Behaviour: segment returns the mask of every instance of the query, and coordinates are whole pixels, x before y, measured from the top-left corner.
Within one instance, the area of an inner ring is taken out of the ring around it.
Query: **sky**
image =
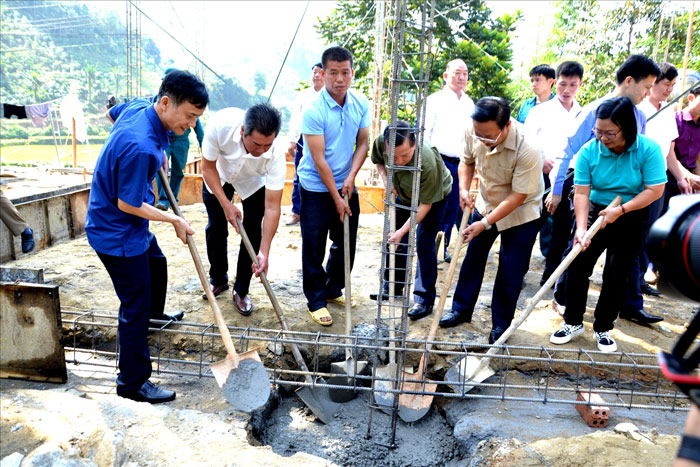
[[[307,4],[302,0],[272,1],[149,0],[137,2],[141,9],[191,50],[219,74],[234,77],[249,91],[254,90],[253,79],[255,71],[263,72],[267,79],[266,95],[270,90]],[[513,38],[514,66],[513,77],[526,78],[532,59],[545,44],[548,32],[554,24],[555,2],[550,0],[524,1],[492,0],[486,2],[496,17],[519,9],[523,15]],[[312,0],[309,5],[273,96],[273,103],[290,104],[300,80],[309,80],[311,66],[319,60],[325,45],[313,27],[320,17],[328,17],[337,2],[329,0]],[[193,57],[148,19],[142,18],[142,34],[153,39],[161,50],[164,69],[168,66],[197,71]],[[120,0],[84,2],[95,8],[110,8],[125,18],[125,0]],[[605,6],[612,7],[618,2],[605,2]]]

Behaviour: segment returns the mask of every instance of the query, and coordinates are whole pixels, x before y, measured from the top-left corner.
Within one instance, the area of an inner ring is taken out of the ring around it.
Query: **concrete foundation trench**
[[[233,410],[208,372],[208,364],[225,356],[206,302],[202,300],[189,253],[165,225],[152,225],[169,263],[168,309],[184,309],[186,321],[149,334],[155,381],[178,392],[175,402],[154,406],[118,398],[114,391],[116,310],[119,306],[108,276],[83,237],[64,242],[7,264],[17,268],[44,268],[46,282],[59,285],[68,378],[65,385],[0,379],[0,456],[4,465],[58,465],[285,465],[419,466],[458,465],[667,465],[677,450],[687,405],[659,374],[654,355],[658,348],[670,348],[694,310],[691,306],[663,298],[647,300],[647,311],[665,316],[661,326],[643,327],[618,320],[614,334],[623,352],[607,359],[596,354],[590,331],[590,312],[586,316],[587,335],[555,351],[548,348],[548,337],[562,319],[544,301],[511,339],[501,362],[492,365],[498,372],[461,399],[442,383],[427,415],[412,424],[397,420],[395,448],[387,448],[392,430],[391,417],[375,408],[369,435],[370,392],[363,391],[352,401],[342,404],[330,424],[320,423],[294,392],[294,385],[276,385],[267,407],[250,415]],[[270,282],[288,314],[288,320],[311,371],[328,373],[330,361],[344,361],[343,349],[331,343],[319,352],[308,335],[318,331],[305,314],[301,290],[299,229],[280,227],[272,247],[277,255],[270,267]],[[277,373],[278,369],[297,370],[287,342],[274,342],[278,324],[261,285],[254,283],[250,292],[257,309],[248,319],[235,312],[229,296],[217,299],[239,349],[257,349],[273,379],[300,380],[300,375]],[[381,235],[382,216],[362,216],[352,289],[359,305],[353,315],[356,333],[372,335],[378,307],[366,297],[377,289],[377,253]],[[435,345],[427,377],[440,383],[465,343],[483,346],[490,323],[490,298],[498,251],[494,248],[472,323],[439,332],[436,340],[450,344]],[[589,428],[574,406],[577,389],[599,392],[611,408],[608,428]],[[409,324],[407,364],[416,369],[431,317]],[[535,251],[518,307],[521,311],[537,289],[543,258]],[[207,215],[201,204],[185,208],[185,216],[192,223],[200,252],[207,252],[202,238]],[[343,308],[331,308],[335,323],[325,331],[330,335],[343,335]],[[592,277],[591,306],[600,283],[600,268]],[[229,249],[229,262],[234,265],[239,251],[237,247]]]

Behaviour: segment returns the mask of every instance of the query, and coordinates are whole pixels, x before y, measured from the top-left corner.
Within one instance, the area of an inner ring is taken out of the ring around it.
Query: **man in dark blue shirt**
[[[86,231],[89,243],[95,250],[108,271],[120,303],[118,332],[119,342],[119,374],[117,378],[117,395],[131,399],[155,403],[173,400],[176,392],[161,388],[150,382],[151,366],[147,337],[149,319],[162,317],[167,283],[167,262],[153,234],[148,230],[149,220],[169,222],[174,226],[176,235],[185,243],[187,234],[195,233],[183,218],[154,208],[153,181],[160,167],[164,166],[164,150],[167,146],[167,131],[180,135],[195,124],[196,120],[203,112],[209,100],[205,85],[195,76],[186,72],[170,72],[163,81],[154,104],[145,99],[135,99],[127,104],[111,108],[108,115],[115,124],[103,147],[95,167],[86,220]]]

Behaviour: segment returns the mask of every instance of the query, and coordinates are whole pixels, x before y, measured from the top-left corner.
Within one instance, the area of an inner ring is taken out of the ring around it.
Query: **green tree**
[[[430,77],[430,90],[435,91],[442,87],[442,74],[448,61],[457,58],[464,59],[469,69],[470,79],[467,91],[472,98],[477,99],[486,95],[497,95],[510,98],[507,86],[512,65],[512,53],[510,35],[520,17],[520,12],[491,20],[491,11],[483,0],[470,0],[466,2],[457,2],[453,0],[435,0],[435,28],[432,42],[433,60]],[[353,53],[355,60],[355,77],[353,86],[369,96],[371,90],[374,61],[374,14],[375,2],[368,0],[341,0],[328,17],[320,20],[315,27],[327,44],[342,45]],[[415,75],[419,69],[418,57],[414,54],[419,51],[418,41],[407,34],[407,41],[404,45],[404,71],[409,75]],[[412,0],[409,6],[409,13],[417,17],[422,2]],[[387,84],[391,72],[390,65],[384,69]],[[410,119],[414,112],[404,108],[407,113],[402,117]],[[391,31],[394,22],[389,20],[385,27]],[[388,37],[389,48],[394,42],[394,38]],[[413,96],[407,96],[406,101],[413,101]],[[393,53],[390,48],[386,54]]]
[[[265,75],[261,72],[257,70],[254,74],[254,82],[255,94],[259,94],[263,91],[264,91],[267,85],[267,79]]]
[[[92,65],[88,64],[84,70],[87,83],[87,90],[88,102],[92,102],[93,80],[94,82],[96,72],[96,68]]]

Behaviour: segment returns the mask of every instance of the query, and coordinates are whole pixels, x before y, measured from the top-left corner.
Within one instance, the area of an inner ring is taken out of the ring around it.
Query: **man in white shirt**
[[[677,79],[678,73],[677,69],[670,63],[658,63],[661,73],[653,85],[649,96],[637,105],[638,109],[644,112],[647,118],[646,135],[659,144],[666,164],[668,178],[674,177],[677,181],[678,185],[684,193],[690,193],[691,189],[682,173],[679,169],[674,150],[674,141],[679,135],[673,108],[669,107],[656,115],[666,104],[666,100],[672,92]],[[640,285],[642,292],[647,295],[658,296],[658,291],[646,283],[644,277],[650,262],[646,252],[646,240],[638,258],[640,273]],[[649,229],[662,213],[664,202],[664,196],[649,205]]]
[[[257,277],[264,271],[267,275],[270,246],[278,226],[286,168],[284,144],[274,140],[280,131],[281,120],[279,112],[269,104],[256,104],[246,111],[236,108],[226,108],[213,115],[207,124],[202,150],[202,170],[204,181],[202,193],[209,220],[206,230],[207,253],[210,264],[209,276],[215,296],[228,289],[228,271],[227,248],[228,222],[238,231],[236,218],[243,219],[242,223],[257,255],[259,266],[253,263],[241,240],[233,296],[236,307],[242,315],[247,316],[253,311],[253,304],[247,294],[253,272]],[[244,216],[232,202],[234,191],[238,193],[242,201]]]
[[[318,98],[324,85],[322,70],[322,63],[318,62],[312,68],[312,86],[304,89],[299,92],[292,108],[288,134],[289,140],[289,146],[287,152],[288,157],[294,157],[295,171],[303,154],[303,139],[301,135],[302,120],[305,112]],[[298,176],[295,175],[293,184],[292,201],[292,212],[285,225],[293,225],[299,223],[300,217],[301,196],[299,189],[299,183]]]
[[[464,60],[456,59],[449,62],[443,74],[445,85],[442,90],[432,94],[427,98],[426,107],[425,130],[424,135],[426,140],[439,151],[453,178],[453,188],[446,200],[446,207],[439,230],[445,232],[445,259],[449,261],[447,250],[450,240],[453,224],[458,228],[461,221],[461,214],[459,196],[458,168],[461,154],[463,150],[465,129],[470,125],[471,115],[474,109],[474,101],[464,93],[468,78],[468,70]]]
[[[525,132],[532,145],[539,148],[543,162],[543,171],[546,189],[555,181],[550,178],[558,172],[552,170],[562,158],[567,144],[569,131],[581,109],[576,97],[581,86],[584,69],[580,63],[573,61],[565,61],[558,66],[556,72],[556,97],[532,108],[525,121]],[[548,215],[552,215],[552,233],[547,245],[543,245],[540,237],[541,250],[546,250],[546,263],[540,284],[543,285],[561,261],[563,253],[567,245],[573,221],[573,212],[568,202],[564,202],[550,211],[543,209],[542,216],[543,223]],[[567,193],[571,186],[573,177],[566,182]]]

